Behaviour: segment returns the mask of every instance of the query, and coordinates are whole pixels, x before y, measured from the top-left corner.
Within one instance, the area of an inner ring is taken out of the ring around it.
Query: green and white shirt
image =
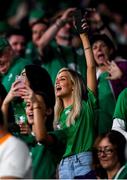
[[[59,122],[59,128],[63,130],[66,137],[66,149],[64,154],[63,157],[65,157],[69,156],[83,152],[91,151],[92,146],[94,141],[94,109],[96,106],[96,100],[94,95],[92,91],[89,90],[88,95],[88,99],[87,101],[83,100],[82,103],[81,111],[79,117],[76,119],[74,124],[69,127],[67,127],[66,122],[67,117],[72,108],[72,106],[70,106],[63,110],[63,111],[61,114]]]
[[[127,88],[126,88],[119,94],[115,109],[113,117],[113,122],[112,129],[116,130],[122,133],[125,137],[127,140]]]

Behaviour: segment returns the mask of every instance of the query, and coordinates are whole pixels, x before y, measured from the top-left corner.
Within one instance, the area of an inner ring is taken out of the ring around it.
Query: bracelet
[[[84,48],[84,50],[91,49],[91,47],[86,47],[88,48]]]
[[[57,22],[56,20],[55,25],[59,28],[63,26],[66,22],[66,21],[61,19],[57,19]]]

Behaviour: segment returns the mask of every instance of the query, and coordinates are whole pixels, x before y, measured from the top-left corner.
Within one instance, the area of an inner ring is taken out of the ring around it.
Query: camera
[[[82,27],[82,21],[81,21],[83,17],[82,12],[80,9],[77,9],[73,14],[74,19],[76,28],[79,34],[84,33],[85,32],[83,28]]]
[[[73,14],[74,19],[76,28],[79,34],[84,33],[89,30],[82,27],[83,23],[85,23],[86,22],[88,26],[92,27],[91,26],[92,21],[90,20],[92,20],[92,16],[95,11],[95,10],[91,8],[88,8],[84,9],[77,9]]]

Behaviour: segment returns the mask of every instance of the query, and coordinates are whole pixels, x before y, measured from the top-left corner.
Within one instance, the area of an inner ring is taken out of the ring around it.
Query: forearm
[[[1,107],[1,111],[2,111],[6,124],[8,122],[8,118],[9,110],[9,103],[6,103],[4,101]]]
[[[45,48],[49,43],[56,35],[59,30],[63,25],[64,24],[64,20],[60,19],[57,19],[55,23],[51,25],[48,29],[42,36],[39,40],[38,43],[38,47],[40,51],[41,48],[41,50]]]
[[[86,63],[88,68],[95,68],[95,63],[93,54],[91,46],[89,40],[88,35],[84,33],[85,34],[80,34],[80,37],[82,41],[83,46],[86,59]]]
[[[96,68],[93,54],[90,43],[88,37],[88,35],[86,34],[80,34],[81,39],[83,44],[84,51],[86,59],[87,71],[87,87],[90,89],[95,93],[96,93],[96,88],[97,84],[96,79]]]
[[[47,137],[48,133],[47,135],[47,130],[45,124],[46,119],[45,116],[45,111],[43,106],[42,106],[38,103],[37,103],[33,105],[34,121],[33,129],[36,137],[37,142],[38,141],[46,141]]]

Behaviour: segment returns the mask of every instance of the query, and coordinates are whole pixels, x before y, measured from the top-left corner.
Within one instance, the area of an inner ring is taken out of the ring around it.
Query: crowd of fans
[[[70,1],[68,2],[62,1],[58,2],[55,0],[52,2],[37,0],[20,1],[16,0],[10,1],[6,0],[0,10],[0,97],[0,178],[11,179],[15,178],[52,179],[127,179],[127,154],[126,150],[127,128],[126,102],[127,86],[127,15],[126,13],[127,1],[117,1],[114,8],[110,1],[100,0],[97,2],[93,0]],[[121,3],[123,8],[119,9]]]

